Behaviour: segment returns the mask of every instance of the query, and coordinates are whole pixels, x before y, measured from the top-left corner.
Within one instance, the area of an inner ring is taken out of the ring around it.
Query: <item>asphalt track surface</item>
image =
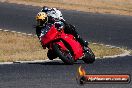
[[[128,74],[132,75],[132,58],[131,56],[127,56],[125,57],[121,57],[110,59],[108,59],[96,60],[95,63],[87,65],[80,61],[76,63],[73,65],[66,65],[61,62],[56,61],[40,63],[24,64],[22,64],[0,65],[0,88],[63,88],[115,88],[132,88],[132,83],[126,84],[87,84],[83,86],[78,85],[76,81],[76,72],[79,66],[82,65],[88,74]],[[132,48],[132,26],[131,28],[132,22],[132,17],[126,16],[111,15],[97,14],[87,13],[75,11],[72,11],[62,10],[64,16],[67,21],[73,24],[77,27],[78,32],[87,40],[94,42],[99,42],[123,47]],[[36,7],[20,5],[3,3],[0,3],[0,28],[3,29],[13,30],[16,31],[30,33],[35,33],[33,26],[35,23],[34,17],[36,14],[40,9],[40,7]]]

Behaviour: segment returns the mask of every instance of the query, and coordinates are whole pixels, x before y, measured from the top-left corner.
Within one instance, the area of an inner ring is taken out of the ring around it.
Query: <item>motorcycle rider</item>
[[[64,20],[62,15],[61,11],[55,8],[50,8],[46,6],[45,5],[41,11],[46,13],[48,15],[49,19],[52,19],[50,20],[51,22],[53,17],[54,20]]]
[[[38,22],[39,24],[39,26],[35,28],[37,28],[41,30],[41,27],[45,26],[48,24],[46,23],[55,24],[59,26],[56,28],[61,29],[64,25],[64,29],[63,27],[65,33],[71,34],[75,37],[78,42],[80,42],[81,45],[84,46],[84,51],[86,46],[87,47],[88,46],[88,42],[84,41],[77,32],[74,26],[70,24],[67,23],[63,18],[61,11],[57,10],[59,9],[54,8],[50,8],[46,6],[44,6],[42,10],[41,11],[41,12],[45,12],[47,15],[46,19],[48,20],[46,22],[42,21],[44,22]]]
[[[42,37],[45,31],[46,32],[49,28],[50,30],[50,27],[54,24],[58,31],[59,30],[60,30],[64,27],[63,22],[59,21],[61,20],[56,20],[51,23],[50,21],[49,23],[49,19],[46,13],[44,12],[39,12],[36,17],[37,24],[36,29],[36,33],[39,39],[41,39],[41,35]]]

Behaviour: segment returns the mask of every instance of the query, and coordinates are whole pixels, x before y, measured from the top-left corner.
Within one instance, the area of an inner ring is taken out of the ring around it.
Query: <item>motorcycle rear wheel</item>
[[[60,59],[66,64],[70,65],[74,64],[74,59],[73,59],[71,54],[69,50],[67,49],[68,50],[63,50],[58,46],[60,45],[54,44],[53,45],[54,50]]]

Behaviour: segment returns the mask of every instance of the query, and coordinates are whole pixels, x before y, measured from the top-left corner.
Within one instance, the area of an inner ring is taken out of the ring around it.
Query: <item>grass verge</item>
[[[10,3],[14,3],[23,4],[37,6],[44,6],[44,5],[46,6],[55,7],[63,9],[74,10],[89,12],[100,13],[116,14],[125,15],[130,15],[131,17],[132,13],[132,1],[130,0],[3,0]]]
[[[32,60],[30,61],[35,60],[40,60],[47,59],[47,49],[44,50],[41,46],[39,41],[37,37],[33,36],[29,36],[21,34],[9,32],[0,31],[0,62],[19,61],[17,60],[25,61]],[[109,47],[97,44],[94,44],[90,43],[89,47],[92,49],[96,56],[97,57],[101,57],[106,56],[115,55],[123,53],[124,52],[120,49],[116,48],[109,48]]]

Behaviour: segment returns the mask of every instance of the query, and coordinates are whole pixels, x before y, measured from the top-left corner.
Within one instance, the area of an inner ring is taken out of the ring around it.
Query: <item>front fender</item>
[[[61,41],[54,43],[58,45],[62,48],[60,49],[66,50],[67,50],[67,49],[63,42]]]

